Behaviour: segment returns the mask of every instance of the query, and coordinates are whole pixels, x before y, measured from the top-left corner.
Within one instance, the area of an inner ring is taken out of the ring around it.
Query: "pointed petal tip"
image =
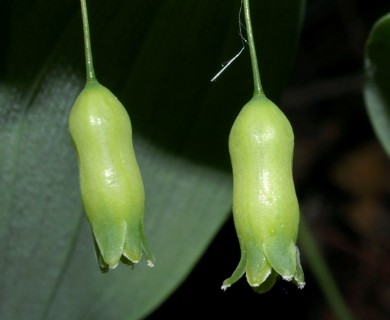
[[[225,281],[221,287],[222,290],[225,291],[232,285],[228,284],[225,284]]]
[[[131,264],[138,264],[140,262],[142,255],[142,253],[138,253],[134,254],[132,252],[128,252],[124,251],[122,254],[122,260],[123,262],[123,258],[127,260]]]
[[[247,281],[250,286],[256,288],[263,284],[271,274],[272,270],[269,266],[265,266],[262,270],[257,270],[257,272],[256,273],[252,273],[247,271],[246,276]]]
[[[132,266],[139,263],[140,261],[140,259],[135,260],[134,258],[134,260],[130,259],[127,257],[125,258],[128,259],[130,263],[131,267]]]
[[[108,257],[111,259],[104,259],[104,257],[102,257],[102,261],[100,263],[100,267],[103,272],[108,272],[108,271],[116,269],[118,267],[120,260],[120,258],[115,258],[115,259],[112,257]]]
[[[301,282],[297,284],[299,289],[304,289],[304,288],[306,284],[305,282]]]
[[[289,276],[291,275],[287,276],[282,276],[283,280],[290,282],[293,278],[293,276]]]
[[[153,261],[151,260],[147,260],[147,266],[151,268],[153,268],[155,265]]]
[[[150,251],[145,251],[144,249],[144,255],[146,259],[147,265],[148,267],[153,268],[155,266],[156,260],[154,256]]]
[[[108,266],[110,270],[116,269],[119,263],[115,263],[117,264],[111,265]]]

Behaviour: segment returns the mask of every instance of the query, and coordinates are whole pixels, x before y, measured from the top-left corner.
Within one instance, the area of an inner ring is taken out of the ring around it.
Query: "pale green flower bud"
[[[80,94],[74,104],[69,117],[69,129],[78,157],[81,193],[85,211],[91,226],[96,243],[98,256],[102,269],[115,268],[120,260],[133,264],[139,262],[144,251],[148,260],[148,265],[153,266],[153,257],[149,249],[143,228],[144,206],[144,188],[140,172],[134,152],[132,140],[132,129],[129,117],[124,107],[110,91],[96,81],[88,81],[86,86]]]
[[[288,120],[278,107],[262,94],[256,94],[243,108],[234,123],[229,138],[229,148],[233,171],[233,216],[241,251],[241,259],[237,268],[231,277],[224,281],[222,289],[228,288],[246,273],[247,282],[257,291],[264,292],[272,287],[278,275],[288,281],[293,280],[301,289],[304,285],[304,277],[299,258],[299,252],[296,244],[299,221],[299,207],[296,195],[292,173],[292,167],[294,140],[293,130]]]

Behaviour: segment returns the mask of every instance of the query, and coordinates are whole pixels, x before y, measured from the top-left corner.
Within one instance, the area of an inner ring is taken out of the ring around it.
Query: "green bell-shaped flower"
[[[87,82],[86,86],[80,94],[74,104],[69,117],[69,129],[78,157],[81,193],[85,211],[90,222],[95,240],[99,260],[102,270],[116,267],[121,260],[130,264],[139,262],[143,252],[145,252],[149,266],[153,266],[153,257],[149,249],[143,227],[144,207],[144,188],[141,175],[134,152],[132,140],[132,129],[129,117],[124,107],[110,91],[95,80]]]
[[[229,148],[233,172],[233,216],[241,251],[241,259],[237,268],[231,277],[224,281],[222,289],[228,288],[245,274],[249,284],[258,292],[265,292],[272,287],[278,275],[288,281],[294,281],[301,289],[304,285],[304,277],[300,262],[298,249],[296,245],[299,221],[299,207],[294,186],[292,171],[294,136],[291,126],[288,120],[278,107],[262,94],[256,94],[243,108],[234,123],[229,138]]]

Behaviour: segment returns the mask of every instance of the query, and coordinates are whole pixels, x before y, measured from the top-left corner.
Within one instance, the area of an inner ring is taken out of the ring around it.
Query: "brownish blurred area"
[[[291,83],[281,102],[286,106],[296,132],[295,174],[299,192],[303,202],[304,214],[309,222],[334,276],[347,303],[358,319],[390,319],[390,160],[376,138],[367,115],[362,94],[364,61],[364,46],[371,27],[377,19],[390,11],[390,3],[386,1],[360,1],[356,0],[330,1],[309,1],[301,43]],[[320,319],[335,319],[329,309]]]

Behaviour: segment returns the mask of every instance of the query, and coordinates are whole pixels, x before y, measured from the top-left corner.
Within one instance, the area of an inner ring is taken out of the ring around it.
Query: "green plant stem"
[[[251,61],[254,84],[254,94],[264,94],[261,82],[260,74],[258,64],[255,45],[252,28],[251,18],[250,13],[249,0],[245,0],[243,1],[244,5],[244,13],[247,33],[248,41],[250,52]]]
[[[300,244],[299,244],[303,251],[308,264],[320,287],[325,297],[328,301],[338,319],[343,320],[352,320],[354,317],[348,308],[340,292],[320,250],[305,219],[301,218],[300,225],[300,233],[299,238]]]
[[[87,82],[90,81],[96,81],[96,78],[94,70],[93,61],[92,51],[91,46],[90,35],[87,9],[86,0],[80,0],[81,2],[81,8],[83,25],[84,41],[85,52],[86,68],[86,78]]]

